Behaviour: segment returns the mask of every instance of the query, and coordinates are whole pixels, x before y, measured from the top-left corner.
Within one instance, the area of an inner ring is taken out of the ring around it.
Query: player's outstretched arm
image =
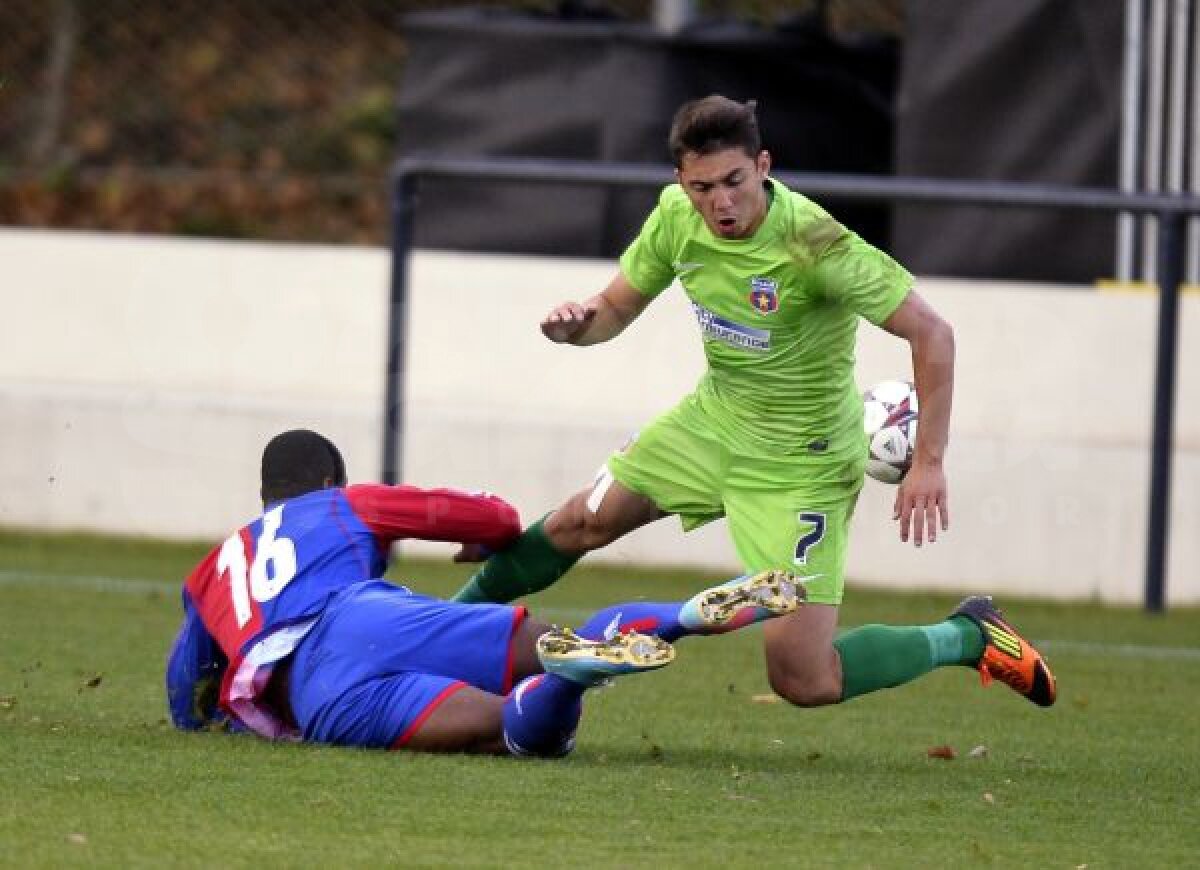
[[[406,485],[356,484],[345,488],[346,498],[355,513],[378,539],[388,542],[407,538],[423,540],[478,544],[492,552],[504,549],[521,533],[521,522],[516,508],[500,497],[485,492],[470,492],[449,488],[427,489]]]
[[[900,539],[907,542],[911,536],[915,545],[920,546],[924,540],[936,541],[938,530],[946,530],[949,524],[948,491],[943,466],[943,458],[947,444],[953,392],[955,345],[952,327],[914,289],[883,324],[884,329],[908,341],[911,348],[914,376],[920,407],[920,419],[912,466],[898,490],[894,508],[894,518],[900,521]]]
[[[168,702],[173,724],[183,730],[201,729],[219,718],[217,704],[220,684],[227,664],[226,659],[185,594],[185,610],[184,619],[168,660],[166,679]]]
[[[543,333],[551,341],[582,346],[600,343],[615,337],[639,316],[651,299],[636,289],[619,271],[604,290],[582,303],[571,301],[562,303],[551,310],[543,319],[540,326]]]

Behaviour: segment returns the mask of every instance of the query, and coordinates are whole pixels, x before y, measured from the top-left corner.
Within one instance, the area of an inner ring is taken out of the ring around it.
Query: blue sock
[[[612,635],[634,631],[647,635],[654,635],[671,642],[690,633],[678,620],[681,602],[631,602],[612,606],[597,612],[575,631],[580,637],[590,640],[599,640]]]
[[[574,749],[574,737],[582,712],[582,696],[587,687],[553,674],[540,674],[521,681],[508,696],[503,707],[504,740],[510,752],[515,755],[529,755],[547,757],[562,757]]]

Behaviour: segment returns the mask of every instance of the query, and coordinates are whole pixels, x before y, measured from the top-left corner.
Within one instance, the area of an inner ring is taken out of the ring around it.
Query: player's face
[[[684,155],[676,174],[677,179],[713,234],[724,239],[747,239],[758,229],[767,214],[768,200],[764,184],[770,168],[770,155],[764,150],[755,157],[748,156],[741,148],[734,147],[703,155],[689,152]]]

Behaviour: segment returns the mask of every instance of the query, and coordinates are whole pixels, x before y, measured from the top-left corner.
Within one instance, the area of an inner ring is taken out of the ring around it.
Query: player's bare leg
[[[525,618],[513,634],[511,652],[513,664],[513,684],[517,683],[526,678],[544,672],[537,651],[537,641],[540,636],[552,630],[553,626],[531,618]]]
[[[503,710],[506,698],[468,686],[456,692],[440,704],[404,745],[405,749],[429,752],[458,752],[480,754],[508,754],[503,735]]]
[[[631,531],[665,515],[652,501],[618,484],[605,469],[590,487],[575,494],[555,511],[528,527],[507,550],[491,555],[485,564],[454,596],[454,600],[465,603],[508,602],[544,589],[556,582],[584,553],[610,543]]]
[[[842,673],[840,659],[833,643],[837,626],[838,608],[832,605],[809,603],[795,612],[781,618],[764,623],[764,644],[768,680],[773,690],[786,700],[799,706],[819,706],[839,702],[842,696]]]
[[[649,499],[625,487],[604,472],[593,486],[574,495],[544,520],[544,528],[547,538],[561,553],[579,555],[607,545],[634,530],[666,515]]]

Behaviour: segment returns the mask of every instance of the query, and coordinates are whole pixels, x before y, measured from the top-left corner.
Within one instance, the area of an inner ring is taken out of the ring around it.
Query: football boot
[[[1039,706],[1048,707],[1054,704],[1056,697],[1056,680],[1042,655],[1006,621],[990,596],[972,596],[963,600],[950,616],[964,616],[976,623],[982,631],[985,644],[984,652],[977,666],[985,686],[995,679],[1000,681]]]
[[[771,570],[740,577],[723,584],[703,590],[684,603],[678,617],[680,623],[690,630],[702,632],[706,629],[710,631],[731,630],[755,622],[793,612],[802,605],[807,595],[802,582],[810,578],[802,578],[781,570]]]
[[[644,635],[634,631],[599,640],[590,640],[580,637],[568,628],[555,628],[539,636],[537,643],[537,654],[545,671],[587,686],[596,686],[604,684],[614,677],[658,669],[672,663],[676,651],[670,643],[656,636]]]

